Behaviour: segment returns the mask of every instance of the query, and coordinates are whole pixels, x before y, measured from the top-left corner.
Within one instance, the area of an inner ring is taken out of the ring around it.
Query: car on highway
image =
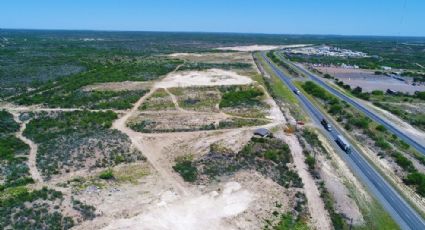
[[[322,118],[321,123],[324,127],[326,130],[331,131],[332,130],[332,126],[326,121],[328,120],[323,119]]]
[[[293,92],[298,95],[300,94],[300,91],[298,89],[294,89]]]

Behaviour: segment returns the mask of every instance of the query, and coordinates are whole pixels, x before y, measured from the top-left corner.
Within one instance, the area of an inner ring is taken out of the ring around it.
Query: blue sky
[[[191,31],[214,32],[237,32],[299,34],[323,34],[425,36],[425,0],[419,0],[137,0],[2,0],[0,6],[0,28],[55,29],[124,30],[159,31]]]

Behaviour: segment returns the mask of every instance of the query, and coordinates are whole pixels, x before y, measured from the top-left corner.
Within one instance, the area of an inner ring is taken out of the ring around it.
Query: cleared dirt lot
[[[309,46],[309,44],[296,44],[292,45],[255,45],[243,46],[225,47],[216,48],[219,50],[223,50],[240,51],[245,52],[260,51],[264,51],[277,49],[290,48],[296,48],[300,47]]]
[[[412,94],[416,91],[425,91],[425,85],[414,86],[405,82],[383,75],[375,75],[373,71],[358,69],[347,69],[335,67],[315,67],[324,73],[328,73],[335,77],[354,88],[358,86],[362,88],[364,92],[370,92],[374,90],[379,90],[386,91],[388,88],[394,91],[398,91]]]
[[[160,82],[158,82],[154,87],[161,88],[185,87],[194,86],[208,86],[231,85],[240,85],[249,84],[253,81],[248,77],[240,75],[232,71],[228,71],[219,69],[210,69],[205,71],[189,71],[177,72],[174,74],[168,76]]]

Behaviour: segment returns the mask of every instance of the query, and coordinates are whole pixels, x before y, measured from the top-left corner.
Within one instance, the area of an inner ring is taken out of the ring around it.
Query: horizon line
[[[181,31],[175,30],[177,31],[169,30],[127,30],[105,29],[68,29],[46,28],[16,28],[0,27],[0,31],[3,30],[15,30],[50,31],[77,31],[82,32],[86,31],[95,32],[136,32],[171,33],[198,33],[203,34],[201,33],[208,34],[242,34],[263,35],[298,36],[330,36],[353,37],[382,37],[405,38],[425,38],[425,35],[421,35],[417,36],[413,35],[370,35],[362,34],[364,35],[341,34],[320,34],[298,33],[276,33],[254,32],[237,32],[221,31],[223,32],[215,31]]]

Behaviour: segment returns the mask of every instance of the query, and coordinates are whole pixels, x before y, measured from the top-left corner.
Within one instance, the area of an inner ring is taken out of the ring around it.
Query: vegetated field
[[[29,152],[29,146],[23,142],[15,136],[15,132],[19,131],[19,125],[14,120],[12,114],[9,113],[3,110],[0,110],[0,191],[2,191],[6,188],[24,185],[33,182],[33,180],[29,174],[29,169],[26,163],[27,161],[27,156]]]
[[[261,118],[265,117],[265,111],[269,109],[269,106],[263,101],[265,98],[263,91],[257,87],[253,86],[230,86],[228,87],[221,87],[219,89],[222,93],[221,100],[219,104],[219,108],[224,112],[228,114],[244,117],[250,117]]]
[[[280,139],[270,138],[259,138],[253,137],[249,143],[243,147],[241,151],[237,153],[228,152],[228,149],[216,148],[215,146],[211,146],[210,153],[195,162],[195,163],[200,169],[200,174],[204,174],[208,176],[208,179],[215,179],[220,176],[230,174],[242,169],[253,168],[265,176],[270,178],[282,186],[287,187],[294,187],[299,188],[303,186],[302,182],[295,171],[289,168],[287,164],[293,162],[290,152],[289,146]],[[226,152],[221,152],[223,150]]]
[[[66,173],[80,169],[90,169],[96,167],[106,167],[115,165],[121,163],[134,161],[141,158],[141,154],[131,148],[129,138],[118,131],[109,129],[113,120],[117,118],[116,114],[110,111],[104,112],[75,111],[75,112],[41,113],[29,122],[23,134],[39,145],[37,156],[37,167],[43,176],[48,179],[57,174]]]
[[[18,187],[14,188],[11,188],[2,193],[0,197],[0,227],[3,229],[69,229],[81,221],[94,219],[95,215],[95,208],[89,205],[87,205],[77,200],[72,200],[72,204],[64,204],[64,198],[62,193],[45,187],[39,190],[35,190],[31,191],[24,187]],[[70,216],[66,213],[73,209],[74,216]]]
[[[118,63],[111,63],[111,61],[99,62],[94,64],[91,70],[62,79],[56,82],[48,83],[36,90],[25,93],[14,98],[12,100],[19,104],[27,105],[36,104],[40,104],[52,107],[59,107],[68,108],[72,107],[95,108],[106,108],[127,109],[141,96],[146,92],[143,90],[126,92],[102,91],[85,91],[82,87],[95,83],[128,81],[126,80],[137,81],[143,81],[155,79],[175,69],[180,62],[175,60],[152,58],[139,59],[134,60],[130,57],[123,60],[119,59]]]
[[[369,99],[373,104],[383,109],[388,111],[404,120],[415,127],[425,132],[425,98],[416,97],[408,95],[398,94],[391,94],[385,93],[381,91],[373,91]]]
[[[396,174],[403,179],[405,183],[413,187],[420,196],[425,196],[423,172],[418,172],[411,160],[416,160],[423,165],[425,164],[425,158],[414,150],[407,144],[400,140],[394,135],[390,134],[385,127],[377,124],[361,113],[352,108],[346,103],[338,99],[311,81],[300,84],[304,91],[314,97],[316,101],[348,131],[353,134],[357,141],[373,150],[379,157],[387,159],[391,162],[395,162],[392,166]]]

